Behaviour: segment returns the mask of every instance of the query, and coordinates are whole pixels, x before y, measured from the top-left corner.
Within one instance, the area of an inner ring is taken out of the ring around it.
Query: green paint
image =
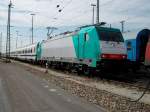
[[[73,38],[74,45],[76,53],[77,58],[80,60],[80,59],[85,60],[92,60],[91,64],[87,66],[94,67],[98,66],[97,65],[97,62],[101,60],[100,54],[101,56],[100,45],[100,40],[101,36],[98,33],[98,32],[103,31],[120,32],[120,30],[119,29],[111,28],[102,27],[94,26],[90,26],[88,27],[81,28],[77,35],[74,35]],[[86,40],[85,37],[86,33],[88,36],[88,37]]]
[[[37,45],[36,52],[37,56],[37,60],[40,60],[41,59],[42,49],[42,43],[38,43]]]
[[[91,64],[89,66],[93,67],[97,67],[96,66],[97,61],[99,61],[100,49],[100,45],[98,35],[95,27],[93,26],[89,27],[83,28],[78,32],[78,34],[73,36],[73,40],[76,53],[76,54],[78,58],[79,59],[88,60],[92,60]],[[85,36],[85,35],[88,35],[86,39]]]

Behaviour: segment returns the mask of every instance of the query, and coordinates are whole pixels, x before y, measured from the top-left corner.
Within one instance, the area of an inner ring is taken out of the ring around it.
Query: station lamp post
[[[91,5],[93,9],[92,22],[94,25],[95,23],[95,9],[96,5],[95,4],[91,4]]]
[[[30,14],[32,17],[32,29],[31,27],[32,34],[31,38],[33,38],[31,40],[33,41],[31,42],[33,45],[34,41],[34,18],[35,14]]]

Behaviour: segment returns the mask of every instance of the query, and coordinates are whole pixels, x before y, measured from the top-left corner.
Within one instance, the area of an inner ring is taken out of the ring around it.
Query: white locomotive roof
[[[43,44],[44,43],[51,41],[56,40],[63,38],[66,38],[76,34],[78,32],[76,31],[72,32],[64,33],[57,35],[56,35],[49,39],[45,40],[43,40]]]

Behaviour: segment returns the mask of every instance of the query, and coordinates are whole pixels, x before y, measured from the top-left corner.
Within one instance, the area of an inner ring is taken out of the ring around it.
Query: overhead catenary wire
[[[60,5],[63,5],[63,9],[64,8],[62,12],[62,13],[57,12],[57,17],[54,18],[58,18],[57,19],[53,21],[58,22],[58,25],[59,23],[58,20],[59,22],[59,18],[61,22],[61,24],[65,22],[66,21],[61,21],[64,20],[68,20],[70,22],[75,21],[74,17],[73,17],[66,19],[60,19],[61,17],[59,14],[61,14],[61,15],[66,13],[66,9],[64,12],[64,9],[68,7],[70,5],[69,0],[65,5],[65,0],[61,0]],[[111,0],[106,2],[102,4],[99,5],[102,7],[109,5],[109,4],[114,2],[116,0]],[[80,14],[76,16],[78,20],[79,19],[84,17],[79,16],[84,14],[82,13],[83,14],[78,13]],[[67,12],[67,14],[72,12],[69,12],[71,11]],[[116,22],[118,23],[121,21]],[[71,2],[73,1],[71,0],[70,0]],[[84,0],[84,2],[85,2],[85,1]],[[69,3],[69,4],[68,5],[68,3]],[[79,5],[80,5],[80,4],[79,3]],[[78,7],[78,6],[77,5],[77,7]],[[90,11],[91,11],[91,10],[90,9]],[[59,16],[58,17],[58,15],[59,15]],[[52,19],[53,19],[53,18],[52,17]]]
[[[51,17],[47,16],[47,15],[39,14],[40,17],[40,15],[52,20],[52,22],[58,22],[59,23],[58,21],[60,19],[62,14],[64,14],[64,10],[66,8],[73,2],[73,0],[71,0],[69,2],[67,2],[67,4],[65,6],[63,6],[63,8],[60,9],[64,9],[61,11],[61,13],[60,12],[58,12],[52,16]],[[111,3],[116,0],[110,0],[110,1],[105,2],[106,3],[100,4],[101,7],[103,7],[110,4]],[[84,5],[80,3],[78,6],[70,10],[75,10],[75,9],[79,9],[81,7],[81,5]],[[65,0],[61,1],[61,3],[58,3],[59,6],[59,9],[61,5],[64,5],[62,3],[65,3]],[[73,18],[67,19],[67,20],[71,20],[72,22]],[[80,14],[78,15],[78,19],[80,15],[83,15],[83,14]],[[69,11],[69,12],[67,12],[67,14],[72,13]],[[57,5],[56,5],[56,10],[57,10]],[[91,10],[88,10],[91,11]],[[58,16],[58,15],[60,15]],[[85,1],[84,1],[85,2]],[[87,1],[86,1],[87,2]],[[85,4],[85,3],[84,3]],[[90,4],[89,5],[90,5]],[[81,10],[82,11],[82,10]],[[61,15],[60,14],[61,14]],[[62,20],[62,19],[61,20]],[[62,22],[61,23],[62,23]]]
[[[99,5],[102,7],[108,5],[114,1],[116,0],[111,0],[109,1],[108,1],[102,4]],[[73,18],[67,19],[69,22],[74,20],[75,17],[71,17]],[[83,13],[80,13],[77,17],[80,18],[80,15],[82,15],[81,18],[83,16]],[[56,19],[55,20],[56,23],[58,21],[58,17],[55,16]],[[68,5],[73,1],[71,0],[70,1]],[[84,13],[85,14],[89,11],[86,11],[86,13]],[[91,11],[91,10],[92,9],[88,10]],[[62,21],[61,23],[63,23]],[[65,7],[64,6],[64,8],[65,8]],[[61,18],[61,20],[62,20],[62,19]]]
[[[50,16],[52,17],[50,17],[46,14],[47,15],[43,15],[43,13],[40,14],[39,12],[38,16],[45,17],[48,19],[51,19],[52,21],[57,20],[58,17],[57,17],[60,13],[58,9],[58,8],[62,7],[60,6],[65,3],[65,0],[61,0],[63,1],[60,1],[60,3],[57,3],[56,8],[56,10],[58,10],[57,13],[56,13]],[[61,9],[65,9],[73,0],[71,0],[62,8]],[[58,7],[57,8],[57,6],[58,6]]]
[[[59,12],[60,12],[66,8],[69,4],[72,4],[70,3],[74,0],[70,0],[64,7],[59,10]]]

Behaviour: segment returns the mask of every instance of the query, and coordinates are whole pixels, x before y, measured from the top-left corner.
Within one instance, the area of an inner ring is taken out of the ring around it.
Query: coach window
[[[131,42],[127,42],[127,50],[131,50],[132,47],[132,43]]]

